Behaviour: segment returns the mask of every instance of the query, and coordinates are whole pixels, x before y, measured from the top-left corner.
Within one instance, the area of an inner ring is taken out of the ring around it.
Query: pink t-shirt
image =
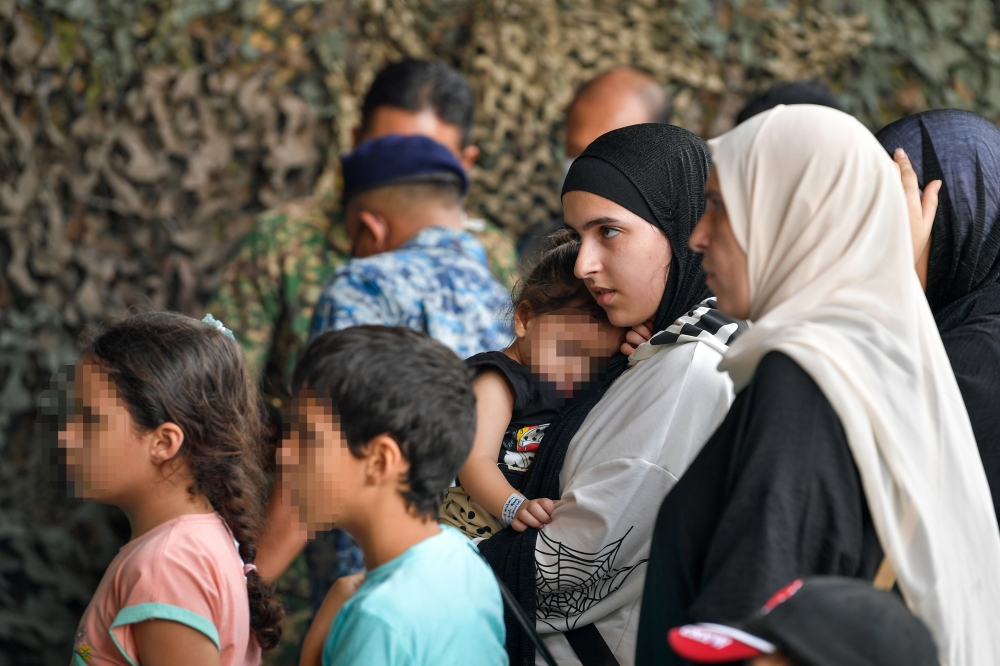
[[[134,623],[152,619],[172,620],[188,626],[208,636],[219,647],[222,666],[257,666],[260,662],[260,648],[250,632],[250,619],[247,589],[241,560],[230,532],[219,515],[214,513],[185,515],[166,522],[125,545],[109,566],[81,621],[74,645],[72,666],[137,666],[138,652],[132,627]]]

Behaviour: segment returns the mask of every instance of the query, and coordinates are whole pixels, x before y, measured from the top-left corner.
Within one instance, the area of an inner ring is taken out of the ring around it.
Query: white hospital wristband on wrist
[[[528,499],[519,493],[515,492],[509,496],[504,505],[501,514],[500,519],[504,524],[509,526],[513,521],[520,507]]]

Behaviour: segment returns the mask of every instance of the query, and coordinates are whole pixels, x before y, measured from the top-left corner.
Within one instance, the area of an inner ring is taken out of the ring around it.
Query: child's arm
[[[459,479],[469,496],[495,517],[501,517],[506,502],[515,491],[510,485],[498,467],[497,462],[504,435],[512,417],[515,398],[513,391],[504,377],[497,371],[487,371],[480,374],[474,382],[473,387],[477,402],[477,425],[473,448],[467,461],[459,473]],[[554,505],[550,499],[525,501],[521,504],[511,525],[516,531],[523,531],[527,526],[540,527],[549,521]]]
[[[473,448],[465,464],[459,472],[459,480],[469,496],[494,516],[500,516],[505,502],[514,491],[498,467],[497,462],[504,435],[512,417],[515,397],[512,389],[501,373],[496,371],[484,371],[474,380],[473,387],[477,408],[477,422]]]
[[[309,629],[303,642],[300,655],[299,666],[321,666],[323,649],[329,632],[335,618],[343,605],[357,590],[364,581],[365,572],[339,577],[327,594],[321,606],[316,613]]]
[[[186,625],[169,620],[153,619],[132,624],[132,630],[135,638],[138,661],[142,666],[175,666],[179,664],[189,664],[193,666],[220,666],[220,653],[214,642],[203,633]]]

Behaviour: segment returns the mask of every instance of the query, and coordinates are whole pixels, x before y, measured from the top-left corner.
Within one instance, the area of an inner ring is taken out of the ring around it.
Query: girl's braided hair
[[[214,327],[176,313],[158,312],[134,315],[104,326],[90,335],[83,350],[109,377],[138,427],[151,430],[168,421],[176,424],[184,431],[184,441],[177,455],[185,459],[193,480],[188,492],[206,496],[234,535],[244,563],[253,563],[264,517],[266,477],[263,470],[265,435],[264,407],[236,342]],[[282,607],[273,599],[273,586],[267,585],[254,570],[246,574],[252,631],[262,649],[274,648],[281,635]]]

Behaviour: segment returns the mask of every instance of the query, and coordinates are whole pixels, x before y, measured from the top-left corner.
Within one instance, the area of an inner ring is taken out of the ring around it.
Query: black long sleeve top
[[[819,387],[799,365],[781,352],[771,352],[762,359],[751,383],[738,394],[726,418],[661,506],[653,537],[641,611],[636,666],[681,664],[665,641],[669,629],[692,621],[738,621],[761,607],[772,594],[796,578],[813,575],[835,575],[873,579],[882,556],[861,483],[841,422]]]

